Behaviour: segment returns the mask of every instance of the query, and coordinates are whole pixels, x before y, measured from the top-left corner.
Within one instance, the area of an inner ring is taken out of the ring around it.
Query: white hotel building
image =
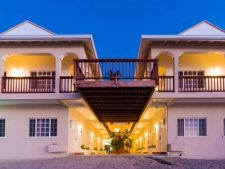
[[[92,36],[88,35],[58,35],[44,28],[29,21],[26,21],[0,34],[0,160],[62,157],[73,154],[80,154],[87,151],[81,149],[81,144],[89,148],[89,153],[96,154],[102,153],[110,133],[120,132],[128,134],[133,141],[133,147],[130,153],[138,153],[167,154],[171,156],[179,156],[185,158],[204,158],[209,159],[225,158],[225,35],[225,31],[206,21],[200,23],[176,35],[142,35],[137,59],[98,59]]]

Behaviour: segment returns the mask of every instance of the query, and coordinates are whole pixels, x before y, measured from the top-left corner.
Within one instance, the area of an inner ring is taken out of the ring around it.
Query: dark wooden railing
[[[75,80],[88,80],[92,79],[97,80],[110,80],[115,79],[130,80],[134,79],[139,80],[149,79],[158,81],[158,60],[154,59],[77,59],[79,60],[74,60],[75,64]]]
[[[225,92],[225,76],[180,76],[179,79],[179,91],[182,92]]]
[[[4,77],[6,76],[2,77],[2,93],[51,93],[55,92],[55,77]]]
[[[174,92],[174,76],[159,76],[158,79],[159,77],[159,82],[157,90],[159,92]]]
[[[63,93],[72,93],[77,92],[74,84],[74,76],[61,76],[60,79],[60,92]]]

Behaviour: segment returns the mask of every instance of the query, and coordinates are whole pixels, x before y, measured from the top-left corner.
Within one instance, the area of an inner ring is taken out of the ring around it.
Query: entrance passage
[[[157,60],[147,59],[96,59],[92,60],[85,59],[81,60],[75,60],[75,84],[78,91],[83,97],[95,114],[99,121],[105,124],[108,122],[138,122],[138,121],[154,90],[158,82],[158,65]]]

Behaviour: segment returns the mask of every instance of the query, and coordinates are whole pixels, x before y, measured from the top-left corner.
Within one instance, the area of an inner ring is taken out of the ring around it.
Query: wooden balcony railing
[[[61,76],[60,79],[60,92],[63,93],[72,93],[77,92],[74,84],[74,76]]]
[[[146,79],[156,80],[158,84],[158,60],[154,59],[78,59],[80,60],[75,60],[75,80],[111,80],[115,79],[122,80],[148,80]]]
[[[180,76],[179,79],[179,92],[225,92],[225,76]]]
[[[159,77],[159,82],[157,92],[174,92],[174,76],[159,76],[158,79]]]
[[[2,93],[55,93],[55,77],[5,77],[5,75],[2,79]],[[225,92],[225,76],[180,76],[178,84],[179,88],[178,92]],[[141,69],[139,64],[139,70],[128,69],[124,70],[125,69],[122,65],[119,70],[121,72],[118,77],[120,79],[128,79],[126,80],[133,79],[157,79],[154,75],[154,68],[150,73],[146,70],[143,71],[144,65]],[[105,80],[109,80],[116,77],[106,73],[106,72],[110,71],[103,66],[104,74],[101,79],[102,72],[98,67],[97,72],[93,70],[93,66],[89,71],[94,71],[86,73],[86,77],[82,72],[81,76],[76,77],[80,80],[90,79]],[[158,76],[158,92],[174,92],[174,76]],[[60,76],[60,93],[70,93],[77,92],[74,83],[74,76]],[[93,73],[97,73],[98,70],[99,76],[92,77]],[[130,72],[129,73],[125,72],[131,70],[135,75],[132,76]],[[82,71],[82,69],[79,70]]]
[[[55,92],[55,77],[4,77],[6,76],[2,77],[2,93],[51,93]]]

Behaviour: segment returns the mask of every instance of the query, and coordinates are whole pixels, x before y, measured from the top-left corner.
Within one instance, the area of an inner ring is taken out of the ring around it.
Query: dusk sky
[[[138,49],[140,42],[141,34],[176,34],[189,27],[203,20],[207,20],[220,27],[225,29],[225,1],[223,0],[167,0],[6,0],[1,1],[0,14],[0,31],[3,31],[25,20],[29,20],[42,26],[58,34],[91,34],[93,35],[97,51],[99,58],[133,58],[137,57]]]

